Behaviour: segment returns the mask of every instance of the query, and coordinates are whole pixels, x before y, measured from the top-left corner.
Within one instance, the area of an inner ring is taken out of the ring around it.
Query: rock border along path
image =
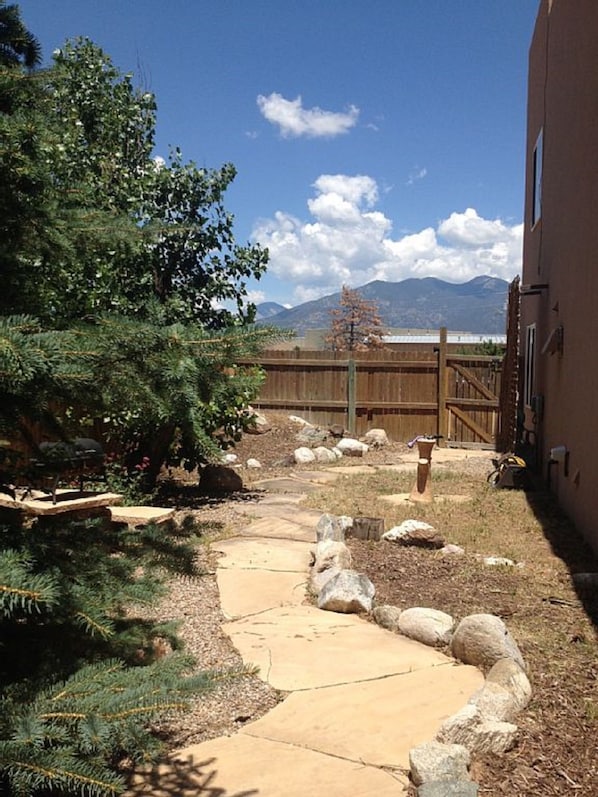
[[[253,519],[235,536],[212,546],[221,554],[217,569],[221,606],[228,621],[223,627],[247,665],[258,665],[260,677],[289,696],[265,716],[243,727],[237,734],[191,746],[172,755],[172,765],[153,771],[151,781],[136,779],[129,794],[218,797],[304,797],[308,794],[330,797],[394,797],[405,794],[408,785],[409,751],[415,746],[434,738],[442,722],[462,708],[485,681],[478,668],[460,664],[431,648],[381,628],[355,615],[320,611],[306,600],[310,551],[315,541],[315,527],[322,513],[299,506],[305,485],[325,482],[330,472],[316,472],[300,479],[269,480],[267,496],[244,510]]]

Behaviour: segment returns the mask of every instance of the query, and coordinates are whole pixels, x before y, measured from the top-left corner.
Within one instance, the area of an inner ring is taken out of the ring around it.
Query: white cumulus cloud
[[[314,138],[322,137],[331,138],[348,132],[357,122],[359,115],[359,109],[351,104],[346,112],[337,112],[327,111],[317,107],[307,109],[303,107],[301,95],[293,100],[288,100],[278,93],[274,92],[267,96],[258,95],[257,100],[258,107],[266,120],[278,127],[283,137],[297,137],[304,136]]]
[[[305,220],[280,210],[272,218],[260,220],[253,229],[252,238],[268,248],[270,253],[269,273],[284,281],[292,293],[293,303],[308,301],[339,290],[343,284],[356,287],[373,280],[399,281],[407,278],[432,276],[453,282],[463,282],[483,274],[510,280],[521,270],[523,224],[510,225],[500,219],[484,219],[472,207],[452,214],[435,226],[393,237],[391,220],[375,208],[379,196],[376,181],[365,175],[320,175],[314,184],[315,195],[306,201],[311,219]]]

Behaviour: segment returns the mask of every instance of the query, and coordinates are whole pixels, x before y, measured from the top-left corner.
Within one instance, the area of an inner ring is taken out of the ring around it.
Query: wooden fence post
[[[355,361],[352,357],[348,360],[347,367],[347,394],[348,416],[348,429],[351,434],[356,434],[356,365]]]
[[[439,444],[446,447],[448,432],[447,384],[447,328],[443,326],[440,330],[438,353],[438,389],[437,393],[438,407],[438,415],[437,434],[443,437]]]

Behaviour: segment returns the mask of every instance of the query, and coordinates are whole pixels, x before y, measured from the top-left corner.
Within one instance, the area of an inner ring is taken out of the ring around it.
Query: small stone
[[[340,517],[326,513],[320,517],[316,527],[316,538],[318,542],[325,540],[332,540],[344,542],[345,538],[345,531],[348,526],[346,516]],[[348,519],[352,525],[352,521],[349,517]]]
[[[310,422],[299,416],[293,415],[289,415],[288,420],[299,425],[304,426],[311,426]]]
[[[465,554],[465,550],[461,546],[454,544],[448,544],[439,550],[439,553],[444,556],[462,556]]]
[[[415,607],[404,610],[401,614],[399,621],[399,632],[405,636],[430,646],[439,646],[449,643],[455,622],[451,615],[434,609],[419,607]]]
[[[467,704],[464,708],[447,719],[442,725],[437,735],[437,740],[444,743],[462,744],[472,753],[482,753],[501,754],[513,748],[516,743],[518,731],[517,726],[508,722],[489,720],[484,718],[479,708],[472,704]]]
[[[503,557],[492,556],[490,557],[484,557],[483,560],[484,565],[489,566],[496,566],[513,567],[515,566],[515,562],[509,558]]]
[[[229,454],[224,454],[222,458],[223,464],[224,464],[230,465],[235,463],[238,461],[238,457],[236,454],[232,453],[227,453]]]
[[[322,446],[317,447],[312,450],[317,462],[328,463],[335,462],[337,458],[334,452],[330,449],[326,447]]]
[[[420,744],[409,751],[409,759],[412,781],[417,786],[430,781],[468,780],[468,770],[470,763],[470,754],[467,748],[459,744],[447,744],[436,741],[431,741]]]
[[[262,467],[261,463],[256,458],[251,458],[247,460],[246,464],[247,468],[252,469],[258,469]]]
[[[399,628],[399,619],[402,611],[397,607],[390,605],[381,605],[375,607],[372,612],[372,616],[376,623],[382,627],[388,630],[396,633]]]

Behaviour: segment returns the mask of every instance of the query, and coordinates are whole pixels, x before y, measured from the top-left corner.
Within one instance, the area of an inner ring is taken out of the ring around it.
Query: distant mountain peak
[[[506,310],[508,283],[504,280],[483,274],[464,283],[450,283],[435,277],[411,278],[398,282],[376,280],[356,289],[363,297],[376,303],[384,326],[390,328],[435,329],[444,326],[449,329],[482,334],[504,334],[506,326]],[[339,306],[340,296],[340,292],[288,309],[274,303],[269,302],[258,305],[258,314],[266,304],[281,308],[274,313],[257,317],[270,324],[295,330],[300,335],[309,329],[324,329],[330,326],[330,310]]]

